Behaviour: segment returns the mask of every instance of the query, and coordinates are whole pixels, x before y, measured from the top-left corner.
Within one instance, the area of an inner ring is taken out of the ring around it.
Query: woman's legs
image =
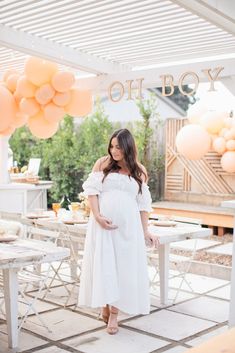
[[[116,307],[112,306],[110,306],[109,309],[110,314],[109,315],[108,323],[107,328],[107,332],[110,334],[116,334],[118,331],[118,324],[117,320],[118,314],[118,309]]]

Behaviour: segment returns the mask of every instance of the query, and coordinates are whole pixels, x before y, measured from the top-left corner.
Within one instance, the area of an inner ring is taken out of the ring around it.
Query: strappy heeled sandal
[[[109,320],[108,323],[108,324],[106,329],[108,334],[113,335],[117,333],[119,329],[118,327],[118,323],[117,322],[117,326],[111,326],[109,323]],[[110,321],[111,316],[114,315],[118,315],[118,311],[116,312],[115,312],[111,310],[110,311],[109,319]]]
[[[107,324],[108,324],[110,313],[109,306],[107,305],[101,309],[101,316],[103,321]]]

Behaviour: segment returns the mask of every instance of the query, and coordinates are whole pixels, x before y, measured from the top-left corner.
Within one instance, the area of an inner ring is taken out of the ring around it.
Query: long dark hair
[[[118,164],[118,162],[114,160],[110,151],[111,149],[111,145],[113,138],[117,138],[119,146],[123,153],[126,164],[131,176],[135,179],[139,186],[139,192],[142,192],[142,179],[141,177],[143,173],[147,180],[147,175],[140,166],[137,159],[137,151],[135,142],[133,137],[131,133],[128,129],[119,129],[113,133],[110,139],[108,147],[108,151],[110,158],[108,166],[103,170],[104,175],[104,179],[110,173],[114,172],[118,172],[121,168]]]

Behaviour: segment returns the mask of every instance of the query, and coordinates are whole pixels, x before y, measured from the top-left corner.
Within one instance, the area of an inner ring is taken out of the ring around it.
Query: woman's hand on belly
[[[101,227],[107,230],[117,229],[118,227],[118,226],[113,224],[112,221],[105,217],[101,215],[99,215],[95,217],[96,221],[98,222]]]

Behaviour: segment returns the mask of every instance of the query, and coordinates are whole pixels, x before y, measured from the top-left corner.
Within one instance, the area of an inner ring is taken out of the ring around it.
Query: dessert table
[[[22,267],[34,264],[49,263],[69,257],[70,253],[69,249],[55,246],[54,244],[49,244],[43,241],[22,239],[18,239],[11,242],[0,242],[0,268],[3,272],[4,296],[5,303],[8,338],[8,344],[9,348],[17,348],[18,344],[18,284],[17,273]]]

